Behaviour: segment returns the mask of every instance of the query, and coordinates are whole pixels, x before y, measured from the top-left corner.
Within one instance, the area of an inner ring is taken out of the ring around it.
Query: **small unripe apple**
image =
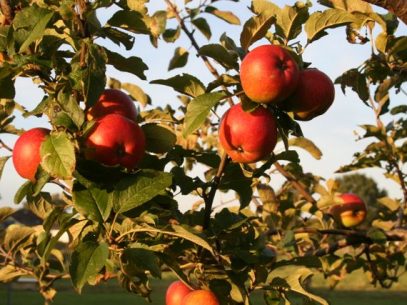
[[[329,209],[329,212],[337,223],[346,228],[354,227],[362,223],[366,219],[367,211],[367,207],[364,201],[358,196],[354,194],[350,193],[345,193],[338,196],[341,203],[336,204]]]
[[[85,141],[85,157],[88,159],[97,161],[105,165],[112,166],[119,165],[131,170],[135,168],[144,155],[145,149],[145,139],[143,131],[137,123],[125,117],[118,114],[109,114],[96,122],[96,125]]]
[[[297,87],[293,94],[286,100],[281,103],[281,107],[285,110],[294,112],[295,119],[305,121],[310,120],[324,113],[329,109],[333,102],[335,97],[335,90],[334,85],[330,78],[324,73],[317,69],[312,68],[301,71],[300,73]]]
[[[87,120],[98,119],[109,114],[119,114],[126,117],[131,120],[135,121],[137,117],[137,110],[133,101],[128,95],[121,91],[116,89],[106,89],[99,98],[97,102],[87,111]]]
[[[220,304],[216,296],[213,292],[206,290],[194,290],[185,296],[182,300],[181,305],[218,305]]]
[[[22,177],[30,180],[35,183],[35,175],[41,160],[40,150],[42,142],[46,139],[48,134],[49,136],[50,130],[45,128],[33,128],[23,133],[17,140],[14,146],[13,151],[12,157],[13,163],[17,173]]]
[[[254,49],[245,56],[241,64],[240,71],[240,77],[242,86],[245,93],[252,101],[260,103],[277,103],[285,99],[293,93],[297,85],[299,74],[299,69],[297,63],[283,47],[275,45],[263,45]]]
[[[166,292],[166,305],[181,305],[182,299],[188,294],[194,290],[191,289],[181,281],[176,281],[172,283],[171,283]]]
[[[277,141],[277,127],[275,119],[272,113],[261,105],[251,112],[245,112],[240,104],[236,104],[229,109],[224,115],[221,121],[219,132],[220,142],[223,148],[233,161],[241,163],[249,163],[256,162],[268,156],[273,150]]]

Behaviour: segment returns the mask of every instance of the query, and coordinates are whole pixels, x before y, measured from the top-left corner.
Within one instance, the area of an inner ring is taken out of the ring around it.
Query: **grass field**
[[[325,287],[322,279],[316,277],[314,286],[318,286],[313,289],[314,293],[327,299],[331,305],[407,305],[407,279],[405,276],[400,283],[390,290],[376,289],[370,286],[363,280],[363,276],[356,274],[346,279],[343,284],[339,285],[336,290],[330,290]],[[53,304],[56,305],[140,305],[149,304],[143,299],[137,296],[125,292],[119,287],[113,283],[105,284],[95,287],[86,287],[81,295],[76,294],[72,289],[68,288],[65,282],[58,288],[60,288]],[[43,301],[40,295],[35,291],[15,287],[11,292],[10,299],[10,303],[7,301],[8,295],[5,285],[0,285],[0,305],[43,305]],[[152,286],[154,292],[152,295],[152,305],[164,305],[164,297],[165,291],[171,280],[164,280],[160,281],[153,281]],[[251,299],[254,305],[265,304],[260,294],[255,296]],[[296,297],[291,304],[296,305],[302,305],[303,301]]]

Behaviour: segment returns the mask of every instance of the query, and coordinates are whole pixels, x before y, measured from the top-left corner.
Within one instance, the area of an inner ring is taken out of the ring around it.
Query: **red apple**
[[[333,217],[336,222],[344,227],[348,228],[356,226],[363,222],[365,220],[367,213],[367,206],[360,197],[354,194],[350,193],[346,193],[339,195],[339,199],[340,203],[333,206],[329,209],[329,212]]]
[[[221,122],[219,132],[220,142],[222,146],[233,161],[241,163],[250,163],[258,161],[268,156],[273,150],[277,141],[277,129],[276,122],[271,112],[264,107],[260,106],[251,112],[245,112],[240,104],[236,104],[229,109],[224,115]]]
[[[181,305],[182,299],[188,294],[193,291],[181,281],[174,281],[168,288],[166,292],[166,305]]]
[[[330,107],[334,101],[335,93],[334,85],[330,78],[324,73],[317,69],[304,69],[300,74],[297,88],[289,98],[281,103],[283,109],[294,112],[294,119],[306,121],[310,120],[326,112]]]
[[[18,174],[22,177],[30,180],[35,182],[35,175],[39,165],[41,161],[40,148],[42,143],[50,132],[50,129],[40,128],[33,128],[23,133],[17,140],[14,146],[12,157],[14,166]]]
[[[131,120],[135,121],[137,117],[137,110],[133,101],[128,95],[123,92],[119,90],[113,89],[106,89],[99,98],[97,102],[87,111],[87,120],[98,119],[109,114],[119,114],[128,118]]]
[[[142,130],[137,123],[125,117],[118,114],[109,114],[96,122],[96,126],[86,139],[85,144],[85,157],[88,159],[95,160],[105,165],[111,166],[120,165],[129,169],[134,169],[143,156],[145,149],[145,138]]]
[[[299,69],[297,63],[283,47],[275,45],[263,45],[254,49],[245,56],[241,64],[240,71],[240,77],[242,86],[245,93],[252,101],[260,103],[276,103],[285,99],[294,92],[297,85],[299,74]]]
[[[218,305],[220,304],[216,296],[213,292],[206,290],[194,290],[185,296],[182,300],[181,305]]]

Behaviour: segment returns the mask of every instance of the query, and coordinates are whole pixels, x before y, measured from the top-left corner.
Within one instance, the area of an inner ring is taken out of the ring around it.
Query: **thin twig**
[[[309,202],[313,204],[316,204],[316,200],[309,194],[302,184],[300,184],[297,180],[291,173],[287,172],[279,162],[275,162],[274,165],[277,170],[285,177],[300,194]]]
[[[199,57],[203,60],[204,63],[212,75],[217,79],[221,76],[220,75],[208,58],[204,55],[199,54],[200,48],[193,34],[186,26],[184,21],[181,17],[178,11],[176,6],[173,2],[169,0],[165,0],[166,3],[171,10],[174,14],[176,19],[180,26],[182,30],[187,36],[191,42],[192,45],[197,52]],[[234,104],[232,98],[228,97],[228,101],[231,107]],[[227,88],[224,86],[221,87],[227,92]]]
[[[4,141],[0,139],[0,149],[3,148],[11,152],[13,152],[13,149],[5,143],[4,142]]]

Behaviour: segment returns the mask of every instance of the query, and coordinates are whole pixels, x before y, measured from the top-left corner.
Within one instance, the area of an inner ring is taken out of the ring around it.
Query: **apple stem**
[[[218,188],[221,181],[221,178],[225,168],[229,160],[228,156],[226,152],[223,152],[216,176],[214,178],[211,184],[211,186],[208,196],[204,191],[203,196],[203,197],[205,205],[205,209],[204,218],[203,229],[208,229],[210,224],[210,219],[212,211],[213,202]]]
[[[296,178],[291,174],[284,169],[282,165],[278,162],[275,162],[274,165],[277,170],[281,173],[304,198],[309,202],[313,204],[316,204],[316,200],[309,194],[302,184],[300,184]]]

